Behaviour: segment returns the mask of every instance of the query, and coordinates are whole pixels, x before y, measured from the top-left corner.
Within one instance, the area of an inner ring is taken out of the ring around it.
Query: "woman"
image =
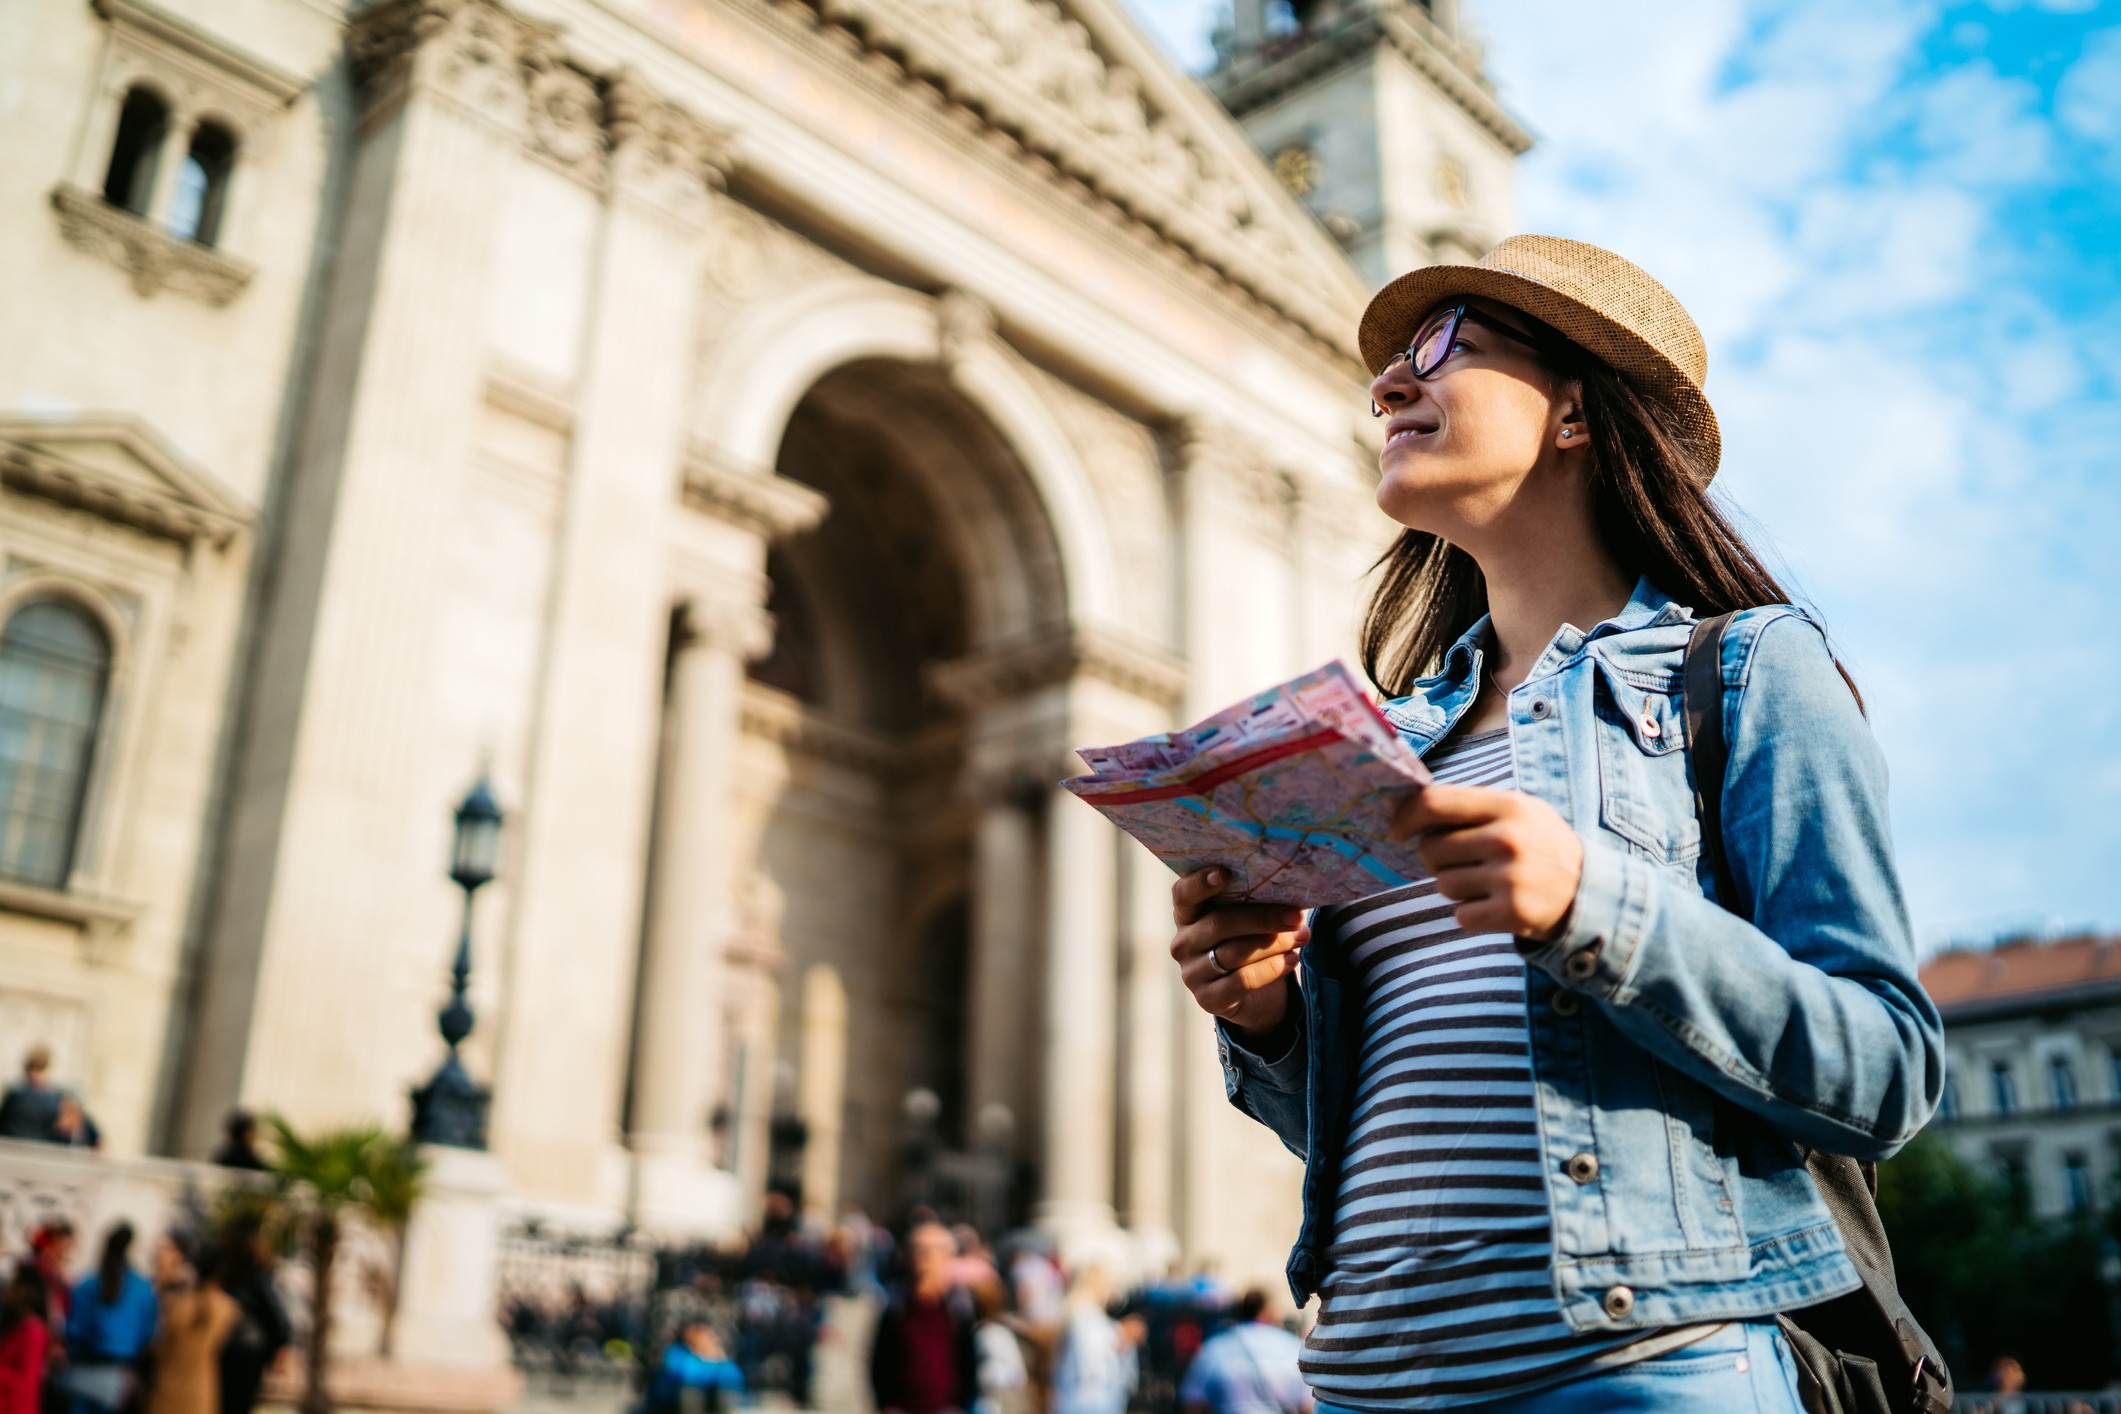
[[[1740,1409],[1795,1414],[1796,1372],[1772,1317],[1855,1290],[1860,1281],[1799,1149],[1885,1159],[1926,1122],[1942,1089],[1941,1024],[1920,988],[1886,829],[1884,769],[1854,694],[1811,617],[1796,608],[1705,493],[1721,452],[1698,331],[1668,291],[1619,256],[1571,241],[1518,236],[1477,263],[1420,269],[1378,293],[1360,329],[1375,411],[1389,416],[1376,501],[1401,527],[1363,626],[1366,667],[1394,697],[1383,710],[1437,775],[1397,816],[1434,878],[1315,913],[1214,903],[1224,880],[1211,869],[1176,884],[1174,956],[1199,1004],[1218,1018],[1231,1099],[1307,1159],[1304,1224],[1288,1270],[1297,1297],[1322,1297],[1303,1363],[1322,1410]],[[1735,612],[1718,659],[1727,757],[1719,841],[1705,844],[1694,806],[1678,671],[1695,618]],[[1717,897],[1717,843],[1734,886]]]
[[[0,1414],[38,1414],[50,1340],[49,1328],[44,1318],[48,1295],[45,1281],[33,1267],[23,1263],[0,1290]]]
[[[65,1378],[66,1391],[74,1397],[77,1414],[100,1409],[117,1410],[129,1404],[157,1324],[158,1305],[153,1286],[128,1264],[135,1233],[129,1222],[119,1222],[107,1233],[96,1273],[77,1285],[71,1297],[66,1335],[69,1363]]]
[[[235,1301],[211,1281],[200,1282],[196,1266],[173,1238],[165,1237],[156,1252],[155,1273],[161,1306],[161,1321],[153,1345],[153,1372],[146,1414],[218,1414],[221,1396],[218,1364],[222,1349],[241,1316]]]

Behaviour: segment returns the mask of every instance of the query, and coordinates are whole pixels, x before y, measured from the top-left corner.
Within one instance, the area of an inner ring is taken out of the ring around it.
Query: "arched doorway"
[[[982,1174],[1009,1188],[1036,1102],[1036,997],[1023,991],[1019,1014],[999,1015],[980,971],[1001,964],[1030,972],[1030,960],[983,957],[975,939],[984,886],[974,862],[980,813],[968,772],[993,724],[945,692],[936,668],[1066,620],[1060,558],[1037,492],[1007,441],[937,365],[865,358],[831,369],[795,404],[776,454],[778,473],[823,492],[832,507],[818,528],[777,546],[767,562],[776,641],[747,686],[744,803],[751,890],[773,898],[772,984],[735,989],[777,1015],[735,1017],[738,1043],[769,1054],[783,1080],[770,1103],[803,1123],[776,1127],[812,1149],[801,1165],[809,1204],[849,1200],[886,1215],[913,1194],[992,1219],[997,1206]],[[998,1058],[994,1035],[1014,1032],[1018,1056]]]

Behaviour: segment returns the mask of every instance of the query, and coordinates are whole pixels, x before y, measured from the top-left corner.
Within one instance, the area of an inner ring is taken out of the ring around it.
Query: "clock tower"
[[[1480,45],[1460,24],[1458,0],[1235,0],[1234,25],[1217,36],[1218,63],[1206,83],[1269,159],[1278,178],[1313,211],[1373,287],[1417,265],[1476,257],[1514,230],[1513,161],[1533,144],[1530,134],[1503,108],[1483,71]]]

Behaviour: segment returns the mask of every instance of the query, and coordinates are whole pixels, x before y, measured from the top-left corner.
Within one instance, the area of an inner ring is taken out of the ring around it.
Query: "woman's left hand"
[[[1399,806],[1388,834],[1396,840],[1418,835],[1417,854],[1437,880],[1439,891],[1456,903],[1455,918],[1469,932],[1499,932],[1542,941],[1551,940],[1559,931],[1572,906],[1582,874],[1583,842],[1549,804],[1523,792],[1432,782]]]

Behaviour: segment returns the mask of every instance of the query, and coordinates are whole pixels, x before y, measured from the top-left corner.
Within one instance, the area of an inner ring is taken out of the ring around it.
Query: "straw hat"
[[[1449,298],[1473,296],[1516,308],[1546,323],[1610,365],[1640,393],[1670,411],[1676,431],[1695,445],[1708,478],[1713,478],[1720,459],[1720,430],[1703,388],[1707,355],[1699,330],[1675,297],[1640,268],[1607,250],[1580,242],[1538,234],[1510,237],[1473,264],[1440,264],[1414,270],[1385,285],[1371,300],[1359,325],[1360,352],[1373,375],[1408,346],[1424,316]]]

